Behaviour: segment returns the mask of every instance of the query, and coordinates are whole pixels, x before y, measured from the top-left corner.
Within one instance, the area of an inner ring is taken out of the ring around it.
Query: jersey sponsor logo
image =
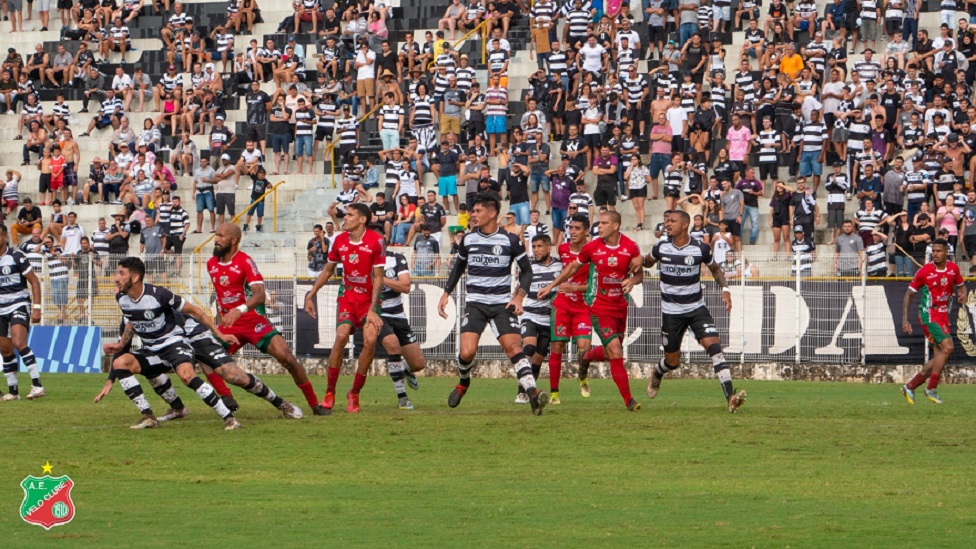
[[[473,255],[469,257],[469,264],[479,265],[483,266],[492,265],[501,265],[503,258],[498,256],[480,255]]]
[[[189,357],[193,357],[193,353],[191,349],[186,347],[181,347],[176,350],[178,355]]]

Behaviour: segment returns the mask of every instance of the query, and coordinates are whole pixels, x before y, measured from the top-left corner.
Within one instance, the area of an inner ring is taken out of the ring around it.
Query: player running
[[[922,370],[907,383],[900,388],[909,404],[915,405],[914,390],[929,379],[925,394],[930,401],[936,404],[942,403],[937,391],[942,371],[954,348],[949,322],[949,312],[953,288],[960,303],[966,303],[967,291],[958,265],[948,260],[948,242],[944,239],[936,239],[932,244],[931,261],[922,267],[915,275],[906,293],[903,304],[903,331],[907,334],[913,333],[909,318],[909,308],[916,293],[920,293],[919,316],[923,332],[933,349],[933,354]]]
[[[20,401],[18,376],[19,366],[17,355],[22,359],[31,379],[32,387],[26,397],[29,401],[46,396],[46,391],[41,383],[35,355],[28,345],[29,324],[41,322],[41,290],[40,283],[24,253],[8,245],[8,228],[0,222],[0,273],[0,324],[0,356],[2,356],[2,369],[7,381],[9,393],[0,396],[0,401]]]
[[[620,232],[621,218],[618,212],[608,211],[600,214],[598,223],[599,237],[585,244],[574,262],[567,265],[555,281],[539,291],[539,297],[544,298],[562,284],[572,279],[586,264],[594,264],[597,277],[596,295],[590,307],[592,322],[604,346],[593,347],[579,356],[582,379],[590,363],[609,360],[611,375],[629,411],[638,411],[642,405],[631,395],[628,374],[624,366],[622,345],[626,331],[628,307],[627,293],[643,281],[642,256],[636,243]]]
[[[592,269],[592,263],[588,269],[581,269],[571,278],[556,288],[557,293],[552,303],[551,312],[551,349],[549,357],[550,380],[552,393],[551,400],[558,399],[558,384],[561,374],[563,354],[571,337],[581,357],[590,350],[592,329],[590,311],[585,298]],[[569,218],[568,235],[569,240],[558,247],[559,260],[564,267],[574,262],[589,239],[589,224],[587,216],[580,214],[575,214]],[[580,368],[579,373],[580,390],[583,397],[588,398],[591,394],[586,371]]]
[[[116,355],[112,364],[114,379],[118,379],[125,393],[142,413],[141,421],[132,426],[133,430],[158,427],[159,423],[143,393],[141,386],[133,374],[142,374],[151,380],[170,369],[225,421],[225,430],[239,429],[241,425],[221,400],[211,385],[196,376],[193,366],[193,350],[180,323],[179,313],[193,317],[225,343],[232,346],[239,343],[235,336],[221,333],[205,311],[187,302],[167,289],[144,283],[145,266],[140,258],[128,257],[119,262],[114,279],[118,290],[116,298],[123,315],[124,325],[132,327],[131,334],[139,336],[143,344],[141,349],[121,352],[128,342],[123,340],[102,346],[105,353]]]
[[[208,260],[207,267],[217,298],[218,321],[224,334],[235,336],[239,342],[228,347],[227,352],[231,356],[248,343],[260,351],[273,357],[290,373],[295,383],[303,394],[314,415],[329,415],[331,411],[319,405],[317,397],[303,365],[299,363],[287,345],[286,341],[265,316],[266,291],[263,278],[252,258],[239,250],[241,230],[235,223],[223,223],[215,232],[213,256]],[[219,375],[208,376],[211,383],[221,379]]]
[[[448,318],[446,309],[450,295],[466,272],[466,298],[460,332],[460,349],[458,359],[459,383],[449,396],[448,404],[452,409],[458,406],[470,386],[470,375],[480,338],[486,327],[490,325],[504,351],[516,369],[516,376],[528,395],[532,413],[540,416],[549,399],[548,394],[537,389],[528,358],[522,351],[517,316],[523,314],[523,301],[528,293],[532,279],[532,268],[520,237],[498,228],[499,201],[490,195],[479,194],[470,213],[470,223],[477,229],[462,236],[457,257],[438,305],[438,312],[442,318]],[[513,292],[511,288],[513,264],[518,266],[518,288]]]
[[[562,270],[562,263],[551,255],[551,239],[549,235],[539,234],[532,238],[531,243],[534,261],[532,263],[532,280],[529,292],[523,303],[523,314],[521,318],[521,332],[523,347],[523,354],[529,358],[534,379],[538,380],[542,364],[550,350],[551,333],[550,322],[551,311],[553,306],[552,299],[540,299],[537,294],[538,290],[552,282]],[[550,371],[550,404],[559,404],[559,380],[560,370]],[[528,403],[528,396],[520,384],[515,402],[519,404]]]
[[[386,262],[385,253],[385,243],[383,237],[367,228],[372,216],[368,206],[358,203],[348,205],[344,218],[346,231],[337,236],[329,252],[327,265],[317,278],[305,300],[305,311],[314,319],[316,315],[315,296],[333,275],[338,264],[342,265],[343,289],[338,299],[336,337],[330,352],[327,390],[321,405],[330,411],[334,405],[336,388],[345,349],[349,339],[357,329],[362,329],[364,340],[353,385],[347,396],[347,413],[359,413],[359,396],[375,354],[376,341],[383,323],[377,312]]]
[[[673,210],[665,217],[665,228],[671,237],[669,241],[658,241],[644,260],[643,266],[648,269],[659,263],[662,316],[661,323],[665,355],[656,367],[647,388],[648,397],[653,399],[657,396],[663,376],[680,367],[681,345],[685,332],[690,328],[696,338],[712,359],[714,371],[722,386],[729,412],[734,413],[745,402],[746,392],[734,390],[729,366],[725,359],[715,322],[705,304],[701,284],[701,265],[707,266],[722,292],[722,297],[727,313],[731,311],[732,304],[730,291],[720,264],[715,262],[710,247],[689,236],[690,217],[685,211]]]

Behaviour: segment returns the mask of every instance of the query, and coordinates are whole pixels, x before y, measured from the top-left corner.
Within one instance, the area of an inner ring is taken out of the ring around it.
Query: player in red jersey
[[[592,327],[589,308],[585,300],[585,296],[589,275],[589,269],[580,269],[576,274],[557,288],[557,296],[553,299],[551,333],[551,348],[549,358],[551,393],[556,393],[561,372],[563,354],[570,339],[576,344],[578,352],[581,356],[589,351],[591,344]],[[570,219],[568,228],[569,240],[558,247],[558,257],[564,266],[575,262],[589,238],[588,229],[588,217],[582,214],[574,214]],[[590,389],[586,373],[581,370],[579,380],[581,393],[584,398],[590,397]]]
[[[629,411],[638,411],[641,405],[633,398],[630,391],[628,375],[623,362],[623,342],[626,330],[628,303],[626,296],[634,286],[643,281],[642,256],[638,246],[634,241],[620,233],[621,218],[619,212],[609,211],[600,214],[598,225],[600,238],[595,239],[584,245],[576,260],[568,265],[554,282],[539,291],[540,299],[570,279],[586,264],[594,264],[597,276],[597,286],[596,295],[590,309],[593,324],[603,345],[591,348],[588,352],[580,355],[581,376],[590,363],[609,360],[611,375]]]
[[[332,412],[320,406],[315,392],[304,368],[289,349],[285,340],[264,315],[266,293],[263,278],[253,260],[245,253],[239,251],[242,230],[235,224],[226,223],[219,226],[215,233],[213,257],[208,260],[207,266],[217,297],[218,320],[222,333],[234,335],[240,343],[228,347],[228,354],[233,354],[248,342],[260,351],[273,357],[290,373],[315,415],[327,415]],[[212,375],[207,378],[213,383]],[[219,380],[219,375],[213,374]]]
[[[359,327],[363,330],[364,344],[358,359],[358,366],[353,386],[347,395],[349,413],[359,413],[359,394],[366,381],[366,375],[374,357],[377,338],[383,323],[377,312],[385,270],[385,243],[383,237],[366,229],[372,218],[369,208],[363,204],[355,203],[348,206],[345,216],[345,232],[337,236],[330,250],[326,267],[318,277],[305,300],[305,311],[316,319],[315,296],[319,290],[334,274],[337,264],[342,263],[343,273],[343,293],[338,297],[336,338],[329,357],[328,386],[322,405],[330,410],[334,406],[336,386],[340,371],[344,350],[350,338]]]
[[[933,242],[931,260],[916,273],[906,293],[903,304],[903,329],[906,334],[912,334],[912,329],[909,319],[909,309],[916,293],[920,294],[919,316],[923,332],[933,348],[933,354],[920,373],[916,374],[901,390],[909,404],[915,404],[914,390],[928,380],[928,384],[925,393],[930,401],[937,404],[942,403],[937,391],[942,371],[954,348],[949,322],[949,310],[954,290],[960,303],[965,303],[967,292],[959,267],[954,262],[948,261],[948,242],[943,239],[938,239]]]

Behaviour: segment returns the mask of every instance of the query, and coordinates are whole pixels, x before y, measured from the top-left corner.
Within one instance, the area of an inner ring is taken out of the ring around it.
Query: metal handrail
[[[482,37],[482,64],[486,63],[487,47],[486,45],[487,41],[487,28],[486,26],[489,21],[488,19],[484,19],[483,21],[469,31],[463,36],[452,44],[452,48],[455,48],[468,38],[473,34],[481,30],[485,31]],[[426,66],[428,71],[437,61],[433,60]]]
[[[237,224],[242,217],[247,214],[250,209],[270,195],[273,195],[273,232],[277,232],[277,188],[286,182],[283,180],[275,184],[258,198],[253,201],[239,213],[230,220],[231,223]],[[212,234],[203,242],[194,249],[192,253],[193,255],[197,254],[216,236]]]

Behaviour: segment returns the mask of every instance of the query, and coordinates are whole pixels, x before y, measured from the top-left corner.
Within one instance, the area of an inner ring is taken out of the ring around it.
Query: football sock
[[[519,380],[519,384],[526,390],[526,392],[531,394],[531,389],[536,389],[535,378],[529,361],[523,353],[518,353],[510,359],[516,370],[516,376]]]
[[[919,373],[918,372],[906,385],[910,390],[914,390],[925,382],[926,377]]]
[[[40,380],[38,367],[36,363],[36,358],[30,347],[25,346],[19,353],[22,361],[23,361],[31,379],[32,386],[37,387],[42,387]]]
[[[217,413],[220,417],[225,419],[233,416],[232,412],[226,407],[212,386],[197,377],[193,377],[187,385],[187,386],[196,392],[201,399]]]
[[[933,373],[929,377],[927,388],[929,390],[935,390],[938,386],[941,378],[941,374],[937,374]]]
[[[552,392],[558,392],[559,388],[559,381],[561,376],[562,354],[560,353],[551,353],[549,356],[550,388]]]
[[[623,358],[610,359],[610,373],[625,403],[627,403],[632,399],[627,372],[624,366],[624,362]]]
[[[706,351],[711,357],[716,376],[720,382],[724,394],[727,401],[734,393],[730,369],[722,351],[721,345],[716,343],[709,346]]]
[[[590,362],[602,362],[607,361],[604,348],[603,346],[595,346],[590,349],[587,354],[587,357]]]
[[[7,381],[10,394],[15,396],[19,394],[19,389],[17,376],[18,370],[18,361],[16,355],[12,355],[2,357],[3,363],[2,369]]]
[[[328,367],[328,379],[327,392],[335,393],[337,384],[338,378],[340,374],[340,368]]]
[[[297,385],[303,394],[306,399],[306,401],[310,408],[314,408],[319,405],[319,401],[317,397],[311,382],[307,380],[304,384]]]
[[[248,374],[249,382],[244,388],[248,392],[266,400],[267,401],[277,408],[279,406],[284,402],[282,398],[278,396],[258,378],[252,374]]]
[[[389,355],[387,365],[388,371],[398,398],[407,398],[405,382],[405,366],[400,355]]]
[[[186,408],[175,391],[169,378],[165,374],[161,374],[153,378],[147,378],[157,395],[158,395],[174,409],[179,410]]]
[[[470,376],[472,368],[472,362],[463,360],[459,356],[458,361],[459,385],[460,385],[466,388],[470,386],[471,381]]]
[[[541,374],[541,364],[533,364],[535,363],[531,364],[532,375],[537,381]]]
[[[352,388],[352,392],[355,394],[360,394],[361,390],[365,384],[367,376],[362,374],[356,373],[354,378],[354,382]]]
[[[221,376],[215,372],[206,374],[207,380],[220,397],[231,397],[233,396],[230,390]]]
[[[119,382],[125,393],[139,410],[146,415],[152,415],[153,412],[148,402],[138,381],[129,370],[115,370],[116,378]]]
[[[663,356],[655,368],[652,375],[656,378],[659,379],[663,378],[663,376],[679,367],[679,365],[670,366],[666,362],[666,360]]]

